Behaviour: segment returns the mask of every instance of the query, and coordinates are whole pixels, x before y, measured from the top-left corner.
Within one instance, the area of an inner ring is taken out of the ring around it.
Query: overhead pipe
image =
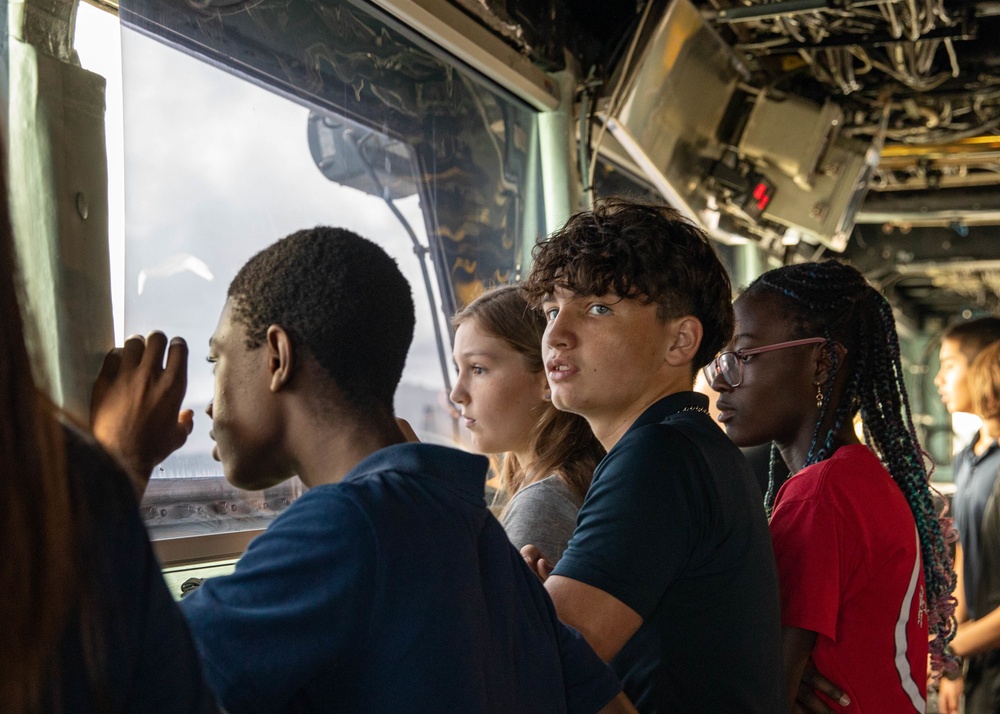
[[[902,223],[946,225],[950,223],[980,224],[986,222],[1000,222],[1000,195],[994,187],[986,190],[938,191],[926,193],[903,195],[870,194],[855,218],[857,223],[866,224]]]

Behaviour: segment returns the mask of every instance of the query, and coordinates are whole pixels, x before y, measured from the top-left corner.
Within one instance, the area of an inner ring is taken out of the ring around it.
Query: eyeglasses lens
[[[719,366],[719,372],[723,378],[730,387],[735,387],[739,385],[741,381],[740,361],[736,354],[731,352],[727,352],[720,355],[717,362]]]

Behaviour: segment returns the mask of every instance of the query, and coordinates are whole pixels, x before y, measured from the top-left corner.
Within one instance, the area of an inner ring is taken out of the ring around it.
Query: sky
[[[186,407],[196,410],[195,432],[181,454],[209,454],[209,419],[202,413],[212,394],[212,376],[204,357],[231,279],[248,258],[279,238],[299,229],[321,224],[345,227],[379,243],[395,258],[412,286],[417,316],[416,332],[399,397],[416,403],[396,405],[403,415],[418,415],[444,391],[431,318],[431,309],[411,240],[381,199],[329,181],[315,166],[307,141],[308,109],[120,25],[116,17],[82,2],[78,10],[76,44],[82,66],[106,77],[112,282],[117,343],[126,335],[158,329],[187,338],[191,354]],[[424,246],[427,241],[419,199],[415,194],[396,202]],[[435,304],[440,304],[432,271]],[[442,315],[439,324],[448,339]]]

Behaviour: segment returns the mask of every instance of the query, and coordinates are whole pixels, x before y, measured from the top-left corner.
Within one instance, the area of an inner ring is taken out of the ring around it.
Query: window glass
[[[147,4],[123,6],[121,36],[124,100],[124,227],[121,301],[123,334],[159,329],[188,339],[191,357],[186,407],[196,411],[195,429],[187,444],[158,468],[142,507],[155,536],[192,535],[261,526],[286,507],[302,489],[296,481],[262,493],[239,492],[221,479],[221,467],[211,459],[210,420],[203,412],[212,395],[212,372],[204,357],[231,280],[248,257],[292,231],[322,224],[348,228],[380,244],[397,262],[412,286],[418,324],[396,401],[397,414],[409,420],[423,440],[451,444],[461,438],[446,396],[451,373],[449,315],[489,284],[514,278],[523,241],[536,238],[542,217],[534,112],[359,7],[294,3],[287,8],[213,9]],[[298,38],[295,46],[278,46],[288,37]],[[305,15],[289,17],[292,8],[300,6]]]

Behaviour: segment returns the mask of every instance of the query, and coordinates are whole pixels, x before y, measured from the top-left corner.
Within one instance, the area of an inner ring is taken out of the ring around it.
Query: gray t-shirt
[[[575,529],[577,514],[583,503],[562,478],[554,474],[524,487],[514,495],[504,511],[501,522],[511,542],[519,549],[528,544],[536,546],[544,558],[554,565],[562,556]]]

